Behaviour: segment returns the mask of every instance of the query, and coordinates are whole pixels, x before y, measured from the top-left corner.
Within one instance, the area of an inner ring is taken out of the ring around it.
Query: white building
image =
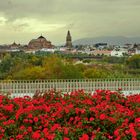
[[[98,55],[102,56],[100,55],[109,56],[111,55],[111,51],[107,50],[96,50],[92,51],[92,54],[96,56]]]
[[[117,49],[119,50],[115,49],[111,51],[111,56],[122,57],[126,54],[128,54],[128,50],[126,49]]]
[[[40,51],[47,52],[55,53],[54,52],[58,50],[54,48],[43,48],[41,49],[40,50]]]
[[[138,48],[136,48],[135,54],[140,54],[140,49]]]

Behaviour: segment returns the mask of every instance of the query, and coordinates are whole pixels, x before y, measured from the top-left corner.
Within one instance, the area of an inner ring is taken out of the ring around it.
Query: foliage
[[[109,73],[109,72],[101,68],[90,68],[84,71],[84,77],[87,78],[104,78],[102,77],[107,78]]]
[[[140,54],[136,54],[138,55],[135,55],[131,57],[126,61],[126,65],[130,68],[136,69],[140,69]]]
[[[133,95],[125,97],[121,94],[117,92],[112,92],[108,90],[98,90],[93,94],[87,94],[82,90],[74,91],[68,94],[64,94],[52,90],[43,94],[41,93],[36,93],[33,98],[26,96],[23,98],[10,98],[6,96],[0,95],[0,139],[5,140],[9,139],[10,140],[47,140],[61,140],[59,139],[68,140],[87,140],[91,139],[98,140],[135,140],[140,139],[140,95]]]
[[[33,80],[38,79],[44,79],[45,77],[45,69],[39,66],[31,66],[24,69],[20,69],[22,70],[16,72],[16,73],[13,74],[13,78],[15,79],[22,80],[26,80],[35,79]]]
[[[126,57],[122,57],[108,56],[104,56],[103,59],[103,61],[110,63],[122,64],[125,63],[126,59]]]
[[[48,54],[44,53],[43,55],[38,52],[37,54],[26,54],[22,52],[17,53],[7,54],[2,60],[0,64],[0,79],[31,79],[70,79],[91,78],[111,78],[140,77],[139,67],[140,63],[139,59],[139,55],[132,56],[132,57],[127,59],[126,57],[121,58],[115,57],[108,57],[106,56],[102,58],[104,59],[84,59],[82,58],[87,56],[81,54],[77,55],[71,54],[64,55],[60,54]],[[77,59],[74,59],[74,57],[79,57],[79,59],[83,59],[83,63],[81,64],[76,64]]]
[[[52,57],[48,57],[44,59],[42,63],[43,63],[43,68],[44,66],[47,77],[46,78],[52,79],[50,78],[57,79],[67,79],[82,78],[82,74],[79,72],[77,67],[72,64],[70,64],[72,63],[67,61],[69,60],[64,59],[59,58],[61,57],[54,56],[50,56]]]

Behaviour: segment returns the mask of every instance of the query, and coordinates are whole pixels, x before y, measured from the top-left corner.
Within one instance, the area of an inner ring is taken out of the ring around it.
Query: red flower
[[[0,138],[1,140],[4,136],[4,134],[0,134]]]
[[[28,114],[28,118],[30,119],[34,117],[33,116],[32,114]]]
[[[41,136],[39,132],[40,131],[37,131],[33,133],[32,136],[33,140],[39,140],[39,139]]]
[[[121,91],[122,89],[123,88],[118,88],[118,91]]]
[[[29,126],[27,129],[29,133],[32,132],[32,127]]]
[[[132,136],[132,140],[139,140],[137,138],[133,137]]]
[[[67,108],[64,109],[66,113],[67,114],[71,111]]]
[[[33,122],[33,120],[29,120],[29,123],[32,124]]]
[[[105,114],[101,114],[99,118],[101,119],[99,120],[105,120],[106,119],[106,115]]]
[[[39,118],[38,120],[38,117],[35,117],[33,118],[34,122],[38,122]]]
[[[64,136],[63,140],[71,140],[69,138],[65,137]]]
[[[5,110],[10,112],[14,111],[13,110],[14,105],[12,104],[4,106]]]
[[[64,134],[67,135],[68,133],[68,128],[65,127],[64,130]]]
[[[19,116],[24,112],[23,108],[20,108],[16,113],[16,120],[18,120]]]
[[[114,139],[112,138],[114,137],[109,135],[108,138],[110,139]]]
[[[114,132],[115,137],[116,136],[119,136],[119,130],[117,128]]]
[[[129,132],[130,134],[129,130],[125,130],[125,132],[128,136]]]
[[[89,136],[87,134],[83,134],[82,137],[79,138],[79,140],[89,140]]]
[[[118,137],[114,140],[121,140],[121,137],[120,136],[116,136]]]
[[[50,140],[54,140],[55,136],[55,134],[50,134],[46,137]]]
[[[93,121],[95,119],[92,117],[90,117],[89,121]]]
[[[28,119],[24,119],[23,121],[24,123],[28,123],[30,121]]]
[[[22,139],[23,137],[24,136],[20,134],[16,136],[16,139]]]
[[[140,117],[138,118],[136,118],[135,121],[136,123],[140,123]]]
[[[20,128],[20,130],[24,130],[25,128],[25,126],[23,124]]]
[[[130,130],[129,128],[129,132],[133,135],[131,136],[135,137],[137,136],[137,134],[134,128],[134,124],[132,123],[130,123],[129,126]]]
[[[45,106],[45,108],[46,112],[50,112],[51,108],[49,106]]]
[[[52,133],[53,132],[61,126],[58,124],[54,124],[51,129]]]

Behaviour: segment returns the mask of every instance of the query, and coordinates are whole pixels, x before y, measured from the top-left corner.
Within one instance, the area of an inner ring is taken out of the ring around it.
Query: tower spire
[[[67,35],[69,35],[70,37],[70,32],[69,29]]]
[[[72,48],[72,38],[69,30],[68,30],[66,38],[66,45],[65,46],[69,48]]]

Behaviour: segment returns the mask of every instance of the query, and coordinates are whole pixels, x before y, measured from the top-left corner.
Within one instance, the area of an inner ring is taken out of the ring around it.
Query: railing
[[[74,90],[83,89],[87,92],[93,92],[97,89],[108,89],[114,91],[118,90],[119,87],[120,89],[121,87],[122,91],[131,92],[139,92],[140,94],[140,79],[134,79],[131,78],[127,79],[59,79],[41,80],[1,80],[0,83],[0,91],[4,93],[7,92],[9,92],[15,95],[15,96],[26,95],[32,95],[37,91],[44,92],[42,91],[47,91],[53,89],[60,90],[65,93],[70,92]]]

